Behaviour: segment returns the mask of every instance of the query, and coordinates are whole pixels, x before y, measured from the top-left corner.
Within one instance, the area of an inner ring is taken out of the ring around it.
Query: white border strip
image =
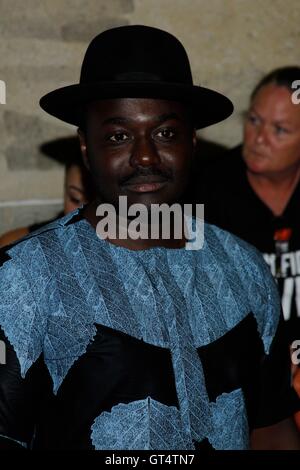
[[[63,199],[30,199],[28,200],[20,200],[10,201],[0,202],[0,208],[3,207],[11,207],[30,206],[42,206],[59,204],[62,205],[63,203]]]

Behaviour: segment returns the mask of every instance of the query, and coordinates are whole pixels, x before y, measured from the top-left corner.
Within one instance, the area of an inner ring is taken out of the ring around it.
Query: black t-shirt
[[[214,224],[238,236],[258,248],[262,254],[278,284],[282,298],[283,316],[287,326],[290,340],[299,339],[300,335],[300,182],[297,186],[286,208],[280,217],[275,216],[272,212],[255,193],[249,184],[246,174],[246,167],[241,154],[242,147],[238,146],[220,158],[217,165],[206,166],[203,170],[202,177],[196,192],[196,200],[205,204],[205,218],[207,222]]]

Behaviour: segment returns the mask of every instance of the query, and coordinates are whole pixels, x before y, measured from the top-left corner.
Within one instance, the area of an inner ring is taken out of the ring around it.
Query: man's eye
[[[156,134],[159,138],[168,139],[173,139],[171,138],[175,137],[175,131],[173,129],[165,128],[167,129],[163,129],[156,133],[158,134]]]
[[[109,136],[108,139],[109,140],[115,143],[123,142],[129,139],[129,136],[126,134],[122,132],[119,132]]]

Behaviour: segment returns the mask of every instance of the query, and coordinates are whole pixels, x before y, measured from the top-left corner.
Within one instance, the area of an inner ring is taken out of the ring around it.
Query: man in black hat
[[[165,203],[164,210],[180,200],[187,184],[195,142],[195,130],[220,121],[230,115],[233,109],[230,100],[213,91],[193,85],[188,59],[182,45],[170,34],[150,27],[128,26],[107,31],[96,37],[86,52],[79,84],[56,90],[42,98],[41,105],[48,113],[79,127],[82,154],[97,187],[97,197],[94,202],[41,229],[2,254],[0,321],[2,336],[7,352],[7,364],[0,369],[0,433],[3,447],[24,445],[31,448],[80,449],[248,449],[250,445],[268,448],[297,448],[298,438],[288,418],[300,404],[289,383],[289,355],[282,352],[278,294],[269,271],[256,251],[230,234],[206,225],[203,249],[191,249],[189,233],[183,223],[178,237],[175,221],[170,222],[168,238],[163,233],[165,218],[159,219],[157,236],[145,237],[115,235],[109,230],[106,238],[97,236],[105,211],[116,210],[115,225],[121,228],[120,199],[125,200],[129,208],[126,229],[131,224],[133,207],[148,210]],[[196,219],[180,214],[201,239],[201,226]],[[153,229],[151,217],[146,217],[147,228]]]

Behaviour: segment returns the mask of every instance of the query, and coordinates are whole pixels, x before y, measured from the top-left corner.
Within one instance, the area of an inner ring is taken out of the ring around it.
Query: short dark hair
[[[282,86],[287,88],[291,93],[293,92],[292,83],[296,80],[300,80],[300,66],[286,66],[284,67],[278,68],[272,71],[263,77],[258,83],[255,87],[251,94],[250,98],[251,102],[255,97],[258,92],[262,87],[270,84],[274,84],[278,86]]]

